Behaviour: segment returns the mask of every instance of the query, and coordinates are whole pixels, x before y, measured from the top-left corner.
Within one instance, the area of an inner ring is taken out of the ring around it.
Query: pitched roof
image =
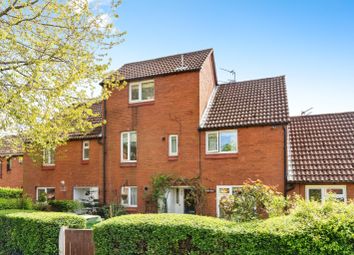
[[[13,136],[6,136],[2,138],[1,137],[0,146],[0,157],[18,156],[22,156],[24,154],[22,146],[18,144],[14,138],[16,138]]]
[[[212,99],[204,114],[201,125],[201,129],[212,129],[238,127],[246,126],[265,125],[284,124],[289,122],[288,105],[285,78],[284,76],[254,80],[245,81],[222,85],[217,86]]]
[[[354,182],[354,112],[341,113],[292,117],[289,129],[289,161],[288,180],[294,182]]]
[[[192,52],[163,57],[149,60],[130,63],[124,65],[119,69],[117,74],[122,75],[125,80],[130,80],[150,77],[181,72],[191,71],[195,71],[200,70],[204,62],[209,54],[213,52],[213,49],[207,49],[203,50]]]
[[[72,140],[85,139],[89,139],[98,138],[102,136],[102,127],[100,126],[101,127],[97,127],[88,133],[77,132],[69,134],[69,139]],[[98,113],[99,115],[94,117],[90,117],[89,120],[94,124],[102,123],[103,119],[102,114],[103,116],[102,102],[98,102],[100,103],[93,104],[91,108],[94,113]]]

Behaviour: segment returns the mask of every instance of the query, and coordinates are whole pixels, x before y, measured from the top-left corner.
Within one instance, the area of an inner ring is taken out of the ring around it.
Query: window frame
[[[179,153],[179,138],[177,134],[170,134],[169,137],[169,151],[168,155],[171,157],[177,157]],[[176,152],[173,152],[172,149],[172,138],[176,138]]]
[[[121,152],[120,150],[121,158],[121,162],[124,163],[136,163],[137,161],[137,139],[138,141],[137,132],[135,131],[123,131],[125,132],[121,132],[121,141],[120,139],[121,147]],[[134,160],[130,160],[131,148],[130,149],[131,138],[131,134],[134,133],[135,133],[136,137],[136,159]],[[127,158],[129,159],[124,159],[123,156],[123,136],[124,134],[128,134],[128,142],[127,140],[128,145]]]
[[[44,149],[43,152],[43,160],[42,165],[45,166],[55,166],[55,149]],[[51,157],[50,157],[52,162],[54,163],[49,163],[45,162],[46,158],[45,152],[46,154],[46,152],[50,152]]]
[[[82,160],[86,161],[90,159],[90,142],[89,140],[85,140],[84,142],[83,140],[82,147]],[[88,156],[86,159],[85,156],[85,150],[88,150]]]
[[[330,189],[342,189],[343,191],[343,195],[338,195],[338,197],[342,197],[344,202],[347,202],[347,192],[346,185],[305,185],[305,197],[306,201],[310,201],[310,196],[309,194],[311,189],[320,189],[321,191],[321,203],[324,203],[327,197],[328,197],[328,193],[327,190]]]
[[[121,205],[125,207],[134,207],[134,208],[138,207],[138,187],[136,186],[122,186],[121,189]],[[122,195],[123,193],[123,189],[124,189],[127,188],[128,190],[127,199],[128,203],[123,203]],[[132,194],[131,190],[133,189],[134,187],[136,190],[136,204],[132,204],[131,194]]]
[[[219,189],[222,188],[229,188],[230,190],[229,195],[232,195],[232,189],[235,188],[242,188],[243,185],[217,185],[216,188],[216,212],[218,219],[220,216],[220,201],[221,199],[219,197],[219,192],[220,194]]]
[[[40,189],[44,189],[46,194],[48,194],[48,190],[47,192],[48,189],[53,189],[54,190],[54,194],[55,194],[56,188],[54,187],[36,187],[36,201],[38,201],[39,197],[38,189],[39,190]]]
[[[208,131],[205,134],[205,150],[206,154],[234,154],[238,153],[238,130],[236,129],[229,129],[227,130]],[[220,143],[221,133],[232,133],[233,131],[236,135],[236,140],[235,151],[221,151],[220,148]],[[209,150],[209,135],[212,134],[216,134],[217,136],[217,149],[215,150]]]
[[[155,81],[153,80],[146,80],[142,81],[129,83],[129,103],[133,104],[136,103],[150,102],[155,100]],[[146,83],[151,83],[151,81],[154,85],[154,94],[152,99],[147,99],[143,100],[142,97],[142,85]],[[132,100],[132,88],[134,85],[138,85],[138,99],[136,100]]]
[[[13,158],[11,157],[10,156],[7,160],[6,169],[7,171],[11,171],[13,166]]]

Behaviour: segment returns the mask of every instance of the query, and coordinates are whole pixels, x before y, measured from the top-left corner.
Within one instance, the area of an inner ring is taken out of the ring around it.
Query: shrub
[[[98,208],[97,209],[97,214],[106,219],[110,218],[127,214],[124,207],[121,205],[113,204],[109,204],[111,205],[105,205]]]
[[[69,200],[49,200],[48,203],[51,207],[52,212],[53,211],[62,212],[74,212],[82,208],[83,207],[81,203],[79,201]]]
[[[276,191],[275,187],[268,186],[263,184],[260,180],[254,181],[248,180],[250,181],[245,182],[244,185],[237,190],[237,194],[233,195],[223,198],[220,202],[220,207],[225,218],[241,222],[245,221],[249,221],[257,219],[263,219],[271,217],[283,215],[285,211],[286,205],[286,201],[283,195]]]
[[[3,198],[0,198],[0,210],[9,209],[32,209],[32,200],[29,198],[26,197],[22,198],[11,198],[7,199]]]
[[[56,213],[25,211],[7,210],[5,211],[0,211],[0,225],[1,229],[0,234],[0,254],[24,254],[22,255],[38,254],[45,255],[58,254],[58,239],[61,226],[67,226],[73,228],[85,228],[85,220],[81,217],[73,214],[63,213]]]
[[[94,238],[97,255],[116,254],[241,254],[254,255],[277,254],[291,255],[298,254],[354,254],[354,204],[348,205],[336,203],[323,205],[308,203],[304,203],[297,208],[288,216],[276,217],[261,221],[256,221],[245,223],[239,223],[203,216],[167,214],[128,215],[109,219],[94,226]],[[314,206],[316,211],[311,211]]]
[[[17,198],[21,198],[23,193],[23,190],[18,188],[0,187],[0,198],[7,199]]]

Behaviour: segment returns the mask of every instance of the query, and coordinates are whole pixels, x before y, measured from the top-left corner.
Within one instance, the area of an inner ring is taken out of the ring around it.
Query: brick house
[[[69,140],[66,145],[61,146],[54,151],[50,150],[43,152],[43,160],[34,160],[27,155],[24,158],[24,181],[23,185],[24,191],[34,199],[38,199],[42,193],[47,193],[51,199],[69,200],[71,199],[84,201],[93,198],[93,200],[102,200],[102,173],[102,128],[100,127],[87,134],[75,133],[71,134]],[[96,104],[92,106],[94,113],[102,113],[102,104]],[[92,118],[93,123],[102,122],[102,115]]]
[[[87,134],[72,134],[67,144],[52,152],[45,152],[43,162],[35,162],[27,156],[24,157],[24,190],[35,199],[45,192],[55,199],[72,199],[85,200],[88,195],[92,195],[103,203],[121,203],[131,212],[147,212],[146,196],[151,190],[151,178],[157,174],[166,174],[190,179],[197,178],[207,190],[205,207],[203,213],[209,215],[219,215],[218,201],[224,196],[232,193],[248,179],[260,179],[266,184],[276,186],[283,194],[294,192],[301,194],[327,192],[325,185],[345,185],[345,199],[353,198],[354,154],[353,117],[323,118],[313,116],[289,118],[285,76],[222,84],[217,83],[213,49],[199,51],[126,64],[117,71],[117,78],[124,77],[128,85],[122,90],[116,90],[108,100],[96,106],[95,111],[100,112],[108,124]],[[165,210],[172,213],[195,213],[195,208],[185,202],[191,188],[185,185],[175,185],[166,193]],[[329,154],[314,154],[307,159],[302,150],[318,151],[317,145],[322,143],[322,151]],[[326,163],[326,167],[314,171],[313,165],[321,161]],[[338,144],[326,143],[329,136]],[[332,160],[331,169],[323,170],[328,168],[328,159]],[[323,185],[317,189],[313,189],[312,185]],[[101,117],[92,121],[103,121]]]
[[[295,192],[302,195],[308,199],[314,199],[322,202],[329,193],[333,193],[339,199],[345,201],[350,199],[354,199],[354,112],[348,112],[346,113],[340,113],[292,117],[289,129],[289,158],[288,181],[290,188],[289,192]]]
[[[23,184],[23,156],[24,154],[21,148],[16,146],[15,148],[9,144],[12,138],[10,137],[6,137],[1,144],[0,151],[0,187],[22,188]]]

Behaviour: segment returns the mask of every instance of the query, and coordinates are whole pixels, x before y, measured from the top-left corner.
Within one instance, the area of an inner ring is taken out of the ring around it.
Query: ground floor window
[[[130,207],[137,207],[137,187],[135,186],[123,186],[121,189],[121,203],[123,206]]]
[[[319,202],[324,202],[326,198],[330,196],[330,195],[334,197],[340,201],[346,202],[347,200],[346,187],[345,185],[306,185],[305,188],[305,194],[306,200],[318,201]]]
[[[223,218],[223,213],[220,208],[220,201],[222,201],[222,199],[226,199],[228,196],[237,194],[237,193],[240,189],[243,186],[239,185],[218,185],[217,187],[216,196],[217,208],[216,206],[217,212],[217,216]]]
[[[37,187],[36,192],[36,200],[41,202],[45,202],[49,200],[55,200],[55,188],[53,187]]]
[[[73,192],[73,199],[81,202],[88,205],[93,205],[98,204],[99,200],[99,188],[97,187],[74,187]]]

